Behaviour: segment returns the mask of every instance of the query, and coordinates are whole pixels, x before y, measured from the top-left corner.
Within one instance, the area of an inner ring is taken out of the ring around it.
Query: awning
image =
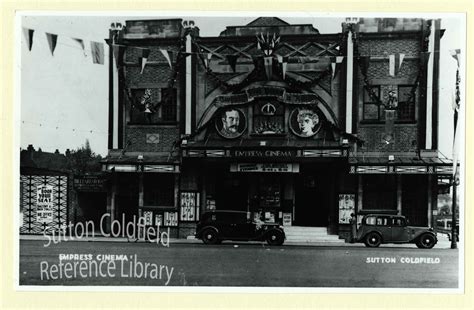
[[[101,162],[102,166],[102,171],[111,172],[143,172],[166,173],[180,173],[180,164],[178,156],[168,156],[158,155],[151,153],[142,154],[138,153],[129,154],[110,154]]]
[[[409,157],[404,154],[406,156],[393,156],[393,158],[389,158],[389,156],[365,156],[349,157],[350,171],[351,174],[425,174],[448,175],[452,175],[453,171],[453,165],[452,160],[438,157]]]
[[[265,139],[263,136],[262,139],[235,140],[227,141],[214,140],[190,142],[182,146],[182,153],[184,158],[199,157],[215,158],[252,159],[273,159],[288,160],[300,158],[340,158],[347,159],[348,155],[348,146],[335,142],[308,141],[292,140],[283,140]]]

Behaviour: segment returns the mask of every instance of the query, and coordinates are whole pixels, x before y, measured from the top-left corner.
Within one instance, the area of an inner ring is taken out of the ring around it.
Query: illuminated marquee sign
[[[282,173],[299,173],[299,163],[237,163],[235,164],[231,164],[230,169],[231,172],[261,172]]]
[[[238,157],[277,157],[281,158],[283,157],[285,158],[296,157],[296,151],[292,150],[235,150],[231,152],[231,156]]]

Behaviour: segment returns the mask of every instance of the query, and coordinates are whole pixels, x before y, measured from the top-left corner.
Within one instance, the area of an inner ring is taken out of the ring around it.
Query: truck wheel
[[[277,230],[274,230],[267,233],[266,240],[269,245],[275,246],[282,245],[284,241],[284,234]]]
[[[218,234],[216,230],[211,228],[207,228],[209,229],[204,230],[202,234],[202,241],[206,244],[218,244],[219,242]]]
[[[366,237],[364,242],[367,248],[368,247],[377,247],[382,243],[382,239],[380,235],[379,234],[375,232],[370,232]]]
[[[429,249],[433,248],[436,243],[436,240],[434,236],[430,234],[425,234],[421,235],[416,243],[417,247],[420,248],[425,249]]]

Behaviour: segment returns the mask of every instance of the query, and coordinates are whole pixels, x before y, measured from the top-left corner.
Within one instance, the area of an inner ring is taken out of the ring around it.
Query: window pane
[[[175,88],[170,89],[168,88],[162,88],[161,91],[162,104],[161,111],[163,121],[176,121],[176,109],[177,111],[176,102],[177,92]]]
[[[372,102],[373,103],[376,101],[372,99],[367,89],[367,88],[364,87],[364,92],[363,102],[366,103]],[[380,98],[380,86],[372,86],[370,89],[371,93],[375,95],[376,95],[377,98]]]
[[[399,102],[407,102],[411,95],[411,92],[412,86],[399,86],[398,89],[398,98]]]
[[[366,224],[369,225],[375,225],[376,219],[375,217],[367,217],[366,220]]]
[[[411,94],[412,86],[399,86],[398,89],[398,117],[399,120],[415,120],[415,105],[416,99],[414,94]]]

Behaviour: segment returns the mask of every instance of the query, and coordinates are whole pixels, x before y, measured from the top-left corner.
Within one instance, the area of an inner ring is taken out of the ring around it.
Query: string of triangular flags
[[[121,66],[125,48],[134,48],[139,50],[139,62],[142,74],[143,72],[150,54],[150,49],[138,47],[113,44],[112,47],[117,68],[120,64]],[[104,64],[105,60],[104,56],[105,52],[105,48],[103,43],[94,41],[90,41],[90,49],[92,60],[94,64]],[[45,32],[46,37],[50,51],[53,56],[58,43],[58,35],[53,33]],[[33,47],[35,29],[23,28],[23,33],[27,42],[28,50],[31,51]],[[70,37],[78,46],[83,52],[86,57],[86,45],[84,39],[74,37]],[[172,69],[172,52],[162,49],[159,50],[163,55]]]
[[[104,43],[94,41],[90,40],[90,48],[92,59],[94,64],[104,64]],[[58,42],[58,34],[51,33],[45,32],[46,37],[50,51],[53,56],[57,46]],[[33,47],[35,29],[23,28],[23,33],[25,37],[27,42],[28,50],[31,51]],[[83,52],[86,57],[86,47],[84,39],[74,37],[70,37],[73,41],[77,43],[79,47]]]
[[[281,65],[283,78],[286,76],[287,66],[289,62],[306,63],[312,62],[313,63],[325,58],[330,58],[333,80],[339,68],[339,64],[343,62],[345,56],[319,56],[315,57],[301,56],[287,56],[275,55],[279,64]],[[112,44],[116,66],[121,66],[125,48],[138,49],[138,61],[141,69],[141,73],[143,73],[147,63],[150,53],[150,49],[141,47]],[[388,56],[389,62],[389,72],[390,76],[397,76],[401,68],[406,55],[402,53],[394,54]],[[104,44],[100,42],[90,41],[90,48],[93,64],[104,64]],[[45,32],[46,36],[51,53],[54,57],[54,52],[56,48],[58,39],[58,35],[53,33]],[[239,54],[218,54],[225,57],[229,65],[234,72],[236,71],[236,66]],[[185,57],[194,54],[204,55],[204,66],[208,68],[214,53],[196,52],[182,53]],[[31,51],[33,46],[34,29],[26,28],[22,29],[28,43],[28,50]],[[264,60],[264,64],[266,73],[269,78],[272,74],[273,58],[271,55],[265,55]],[[160,51],[168,63],[169,67],[172,68],[173,52],[165,49],[160,49]],[[83,51],[86,56],[85,40],[79,38],[71,37]],[[370,60],[370,56],[364,56],[366,60]],[[256,44],[261,45],[260,40]]]

